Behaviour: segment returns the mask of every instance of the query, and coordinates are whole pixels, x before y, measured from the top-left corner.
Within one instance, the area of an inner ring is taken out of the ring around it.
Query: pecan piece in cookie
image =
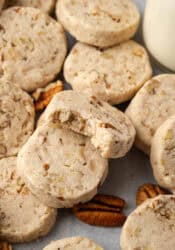
[[[5,242],[0,242],[0,250],[12,250],[12,247],[9,243]]]
[[[34,97],[35,107],[36,111],[42,110],[48,106],[46,105],[48,105],[55,94],[62,91],[63,89],[63,83],[59,80],[55,82],[48,85],[47,87],[43,88],[38,88],[32,95],[33,99]]]
[[[153,198],[161,194],[168,194],[170,193],[166,190],[157,185],[153,184],[143,184],[143,185],[139,187],[136,195],[136,205],[138,206],[144,202],[146,200],[150,198]]]
[[[73,211],[76,217],[80,220],[88,224],[96,226],[112,227],[117,226],[122,226],[126,219],[126,217],[122,212],[123,209],[125,205],[125,201],[123,199],[113,196],[103,195],[99,194],[94,197],[91,201],[84,204],[80,204],[74,207]]]

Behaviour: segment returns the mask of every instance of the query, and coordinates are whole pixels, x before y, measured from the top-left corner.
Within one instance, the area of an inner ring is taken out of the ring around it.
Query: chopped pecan
[[[43,165],[44,170],[47,171],[48,171],[50,167],[49,164],[48,165],[47,163]]]
[[[114,196],[110,196],[100,194],[95,196],[92,200],[84,204],[80,204],[74,207],[73,211],[76,217],[80,220],[88,224],[96,226],[112,227],[117,226],[122,226],[126,219],[126,217],[122,212],[123,209],[125,205],[125,201],[122,199]]]
[[[138,189],[136,196],[136,205],[138,206],[144,202],[146,200],[150,198],[153,198],[161,194],[168,194],[170,193],[166,190],[157,185],[153,184],[145,184],[141,186]]]
[[[101,123],[100,122],[99,127],[103,128],[107,128],[116,129],[112,124],[108,123]]]
[[[144,51],[141,49],[135,49],[133,52],[134,55],[138,57],[142,57],[144,55]]]
[[[61,81],[57,81],[57,82],[49,84],[46,88],[40,88],[35,91],[32,95],[33,99],[34,99],[35,107],[36,111],[42,110],[47,107],[47,106],[50,102],[54,95],[59,92],[63,91],[63,83]]]
[[[103,205],[108,205],[109,207],[113,207],[118,209],[119,208],[121,212],[122,210],[125,206],[126,204],[124,200],[118,197],[110,195],[97,194],[93,199],[92,201],[96,202],[97,203],[101,203]]]
[[[28,195],[29,194],[29,190],[25,185],[21,190],[20,194],[24,195]]]
[[[9,243],[5,242],[0,242],[0,250],[12,250],[12,247]]]

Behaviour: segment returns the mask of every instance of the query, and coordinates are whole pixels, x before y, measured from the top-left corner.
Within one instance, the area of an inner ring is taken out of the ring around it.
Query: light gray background
[[[137,149],[133,148],[129,154],[125,158],[117,160],[113,160],[110,162],[109,175],[101,191],[102,192],[107,194],[111,194],[119,196],[125,199],[127,203],[127,206],[124,213],[129,214],[135,207],[135,196],[137,188],[142,184],[148,182],[154,182],[150,165],[149,158]],[[16,250],[42,250],[43,247],[47,245],[50,241],[72,236],[76,236],[79,235],[88,237],[94,240],[103,246],[105,250],[120,250],[120,238],[121,228],[105,228],[95,227],[84,224],[79,221],[72,215],[70,210],[60,210],[58,215],[57,222],[51,233],[48,236],[31,243],[19,245],[17,245],[13,248]],[[136,3],[140,10],[143,17],[144,8],[146,0],[135,0]],[[142,42],[142,38],[141,25],[136,37],[136,41]],[[70,36],[68,37],[69,43],[70,48],[74,42],[74,41]],[[154,66],[155,74],[158,70]]]

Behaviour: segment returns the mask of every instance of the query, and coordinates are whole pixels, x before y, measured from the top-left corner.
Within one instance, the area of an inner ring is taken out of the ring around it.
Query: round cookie
[[[32,133],[34,129],[35,112],[32,98],[28,94],[22,90],[17,86],[9,82],[5,81],[1,82],[0,80],[0,158],[16,155],[23,144],[25,143]]]
[[[17,175],[16,168],[16,157],[8,157],[0,160],[0,218],[0,238],[7,241],[16,243],[20,243],[30,241],[38,238],[38,237],[46,235],[50,231],[54,224],[56,219],[57,211],[56,209],[50,208],[44,205],[34,197],[25,185],[22,179]]]
[[[132,1],[128,0],[91,0],[87,1],[77,0],[58,0],[56,8],[56,13],[57,17],[66,29],[79,41],[92,45],[99,47],[107,47],[115,45],[127,40],[134,36],[137,30],[139,24],[140,16],[138,10],[136,6]]]
[[[171,191],[175,191],[175,167],[174,169],[175,163],[175,115],[167,119],[157,130],[152,140],[151,149],[151,161],[154,174],[156,180],[159,184],[160,185],[171,190]]]
[[[51,13],[53,11],[55,3],[56,0],[8,0],[7,3],[7,5],[8,7],[13,6],[18,6],[31,7],[38,8],[47,13]]]
[[[108,164],[107,160],[103,159],[91,144],[89,139],[87,137],[77,134],[72,131],[57,127],[50,123],[40,127],[39,126],[18,154],[18,170],[20,174],[24,179],[29,189],[44,203],[49,206],[57,208],[64,207],[71,207],[75,204],[88,201],[97,193],[98,189],[105,179],[108,171]]]
[[[174,233],[175,235],[175,196],[171,195],[162,195],[153,199],[149,199],[141,205],[133,212],[129,216],[127,220],[124,225],[121,236],[121,240],[120,242],[122,250],[132,250],[136,249],[141,250],[141,249],[146,250],[174,250],[175,242]]]
[[[132,98],[135,94],[147,80],[151,78],[152,74],[152,70],[150,64],[147,52],[143,47],[134,41],[130,40],[118,46],[111,48],[103,50],[83,44],[77,43],[73,48],[66,60],[64,66],[64,74],[65,78],[72,86],[75,91],[85,92],[97,97],[101,100],[107,101],[111,104],[118,104],[128,100]]]
[[[39,120],[39,124],[45,123],[49,120],[55,124],[61,125],[76,132],[86,136],[90,136],[91,142],[104,158],[119,158],[124,156],[131,148],[134,142],[135,136],[135,130],[132,124],[126,115],[117,109],[109,105],[108,103],[100,101],[94,97],[90,97],[84,94],[80,93],[71,90],[61,92],[55,95],[45,111]]]
[[[66,40],[63,28],[59,23],[38,9],[27,7],[12,7],[2,12],[0,18],[1,33],[0,40],[0,48],[1,46],[0,55],[0,79],[5,77],[11,82],[15,83],[23,89],[30,92],[51,82],[60,71],[66,54]]]
[[[102,250],[104,249],[91,240],[87,238],[81,237],[73,237],[71,238],[67,238],[52,242],[42,250],[59,250],[57,249],[64,250],[98,250]]]
[[[136,130],[136,146],[137,146],[146,153],[149,155],[151,142],[154,135],[158,127],[169,117],[175,113],[174,104],[175,106],[175,74],[163,74],[158,76],[154,77],[145,84],[138,92],[129,105],[126,111],[126,115],[130,118]]]

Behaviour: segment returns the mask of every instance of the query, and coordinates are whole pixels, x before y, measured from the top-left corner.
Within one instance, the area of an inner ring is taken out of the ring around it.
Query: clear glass
[[[147,0],[144,17],[143,26],[143,35],[145,44],[150,53],[157,62],[162,66],[174,72],[175,72],[175,0]]]

